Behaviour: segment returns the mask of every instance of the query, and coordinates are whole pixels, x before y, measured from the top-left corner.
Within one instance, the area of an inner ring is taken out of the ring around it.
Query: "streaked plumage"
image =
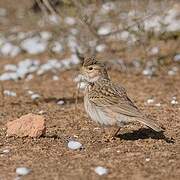
[[[153,121],[145,117],[128,97],[126,91],[123,87],[115,85],[110,79],[103,63],[98,62],[95,58],[86,58],[83,65],[82,70],[85,78],[88,82],[88,84],[85,91],[84,102],[85,109],[88,114],[94,121],[103,125],[110,126],[116,126],[121,127],[124,125],[134,121],[138,121],[148,126],[154,130],[158,132],[163,130]]]

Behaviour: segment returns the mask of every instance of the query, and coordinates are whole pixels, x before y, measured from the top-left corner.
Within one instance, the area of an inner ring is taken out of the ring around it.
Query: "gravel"
[[[99,175],[101,176],[104,175],[108,174],[108,169],[101,166],[97,166],[95,169],[95,172]]]
[[[23,176],[28,174],[32,171],[28,168],[26,167],[19,167],[17,168],[16,169],[16,174],[19,175]]]
[[[71,140],[71,141],[68,142],[68,148],[74,150],[80,149],[82,146],[82,144],[80,142]]]

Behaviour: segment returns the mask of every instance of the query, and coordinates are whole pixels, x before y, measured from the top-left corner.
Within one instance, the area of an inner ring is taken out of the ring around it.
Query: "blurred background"
[[[127,71],[133,68],[133,72],[140,73],[146,76],[152,76],[157,74],[159,69],[165,71],[170,76],[176,74],[178,70],[177,64],[180,62],[180,43],[179,39],[180,33],[180,2],[174,0],[170,1],[166,0],[161,1],[157,0],[134,1],[130,0],[126,1],[110,0],[28,0],[13,0],[13,4],[11,0],[0,0],[0,58],[9,62],[13,61],[17,66],[17,61],[22,61],[31,58],[28,63],[35,63],[35,67],[26,72],[15,73],[13,67],[6,66],[5,70],[0,76],[0,80],[17,79],[26,77],[30,74],[35,72],[39,75],[43,74],[47,71],[51,71],[54,69],[68,69],[79,63],[77,55],[77,51],[83,54],[94,55],[108,62],[115,69],[121,71]],[[1,71],[3,68],[3,64],[1,59]],[[32,60],[37,58],[37,62]]]

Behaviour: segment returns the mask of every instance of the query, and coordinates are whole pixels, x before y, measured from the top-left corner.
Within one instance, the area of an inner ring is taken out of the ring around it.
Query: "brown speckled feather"
[[[94,84],[88,94],[89,100],[97,106],[99,107],[113,108],[113,111],[115,111],[118,113],[119,113],[133,117],[143,117],[139,110],[137,108],[133,103],[127,96],[125,89],[122,87],[115,86],[111,81],[104,79],[100,81],[95,83]]]
[[[85,95],[84,100],[85,109],[89,116],[95,121],[101,124],[113,126],[122,126],[133,121],[138,121],[150,127],[156,131],[163,131],[153,120],[149,119],[142,113],[139,110],[129,98],[124,88],[120,86],[113,84],[109,77],[105,67],[101,62],[97,62],[95,58],[86,58],[83,67],[83,72],[86,79],[88,83],[88,85],[85,91]]]

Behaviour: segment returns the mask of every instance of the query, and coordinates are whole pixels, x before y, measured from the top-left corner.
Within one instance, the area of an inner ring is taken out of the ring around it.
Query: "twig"
[[[48,14],[47,11],[43,4],[40,0],[36,0],[36,1],[38,5],[41,10],[45,15],[47,18]]]
[[[4,88],[2,83],[0,82],[1,91],[0,91],[2,98],[2,102],[0,106],[4,106]]]
[[[56,11],[54,9],[51,5],[48,0],[42,0],[44,4],[51,13],[52,14],[57,15]]]

